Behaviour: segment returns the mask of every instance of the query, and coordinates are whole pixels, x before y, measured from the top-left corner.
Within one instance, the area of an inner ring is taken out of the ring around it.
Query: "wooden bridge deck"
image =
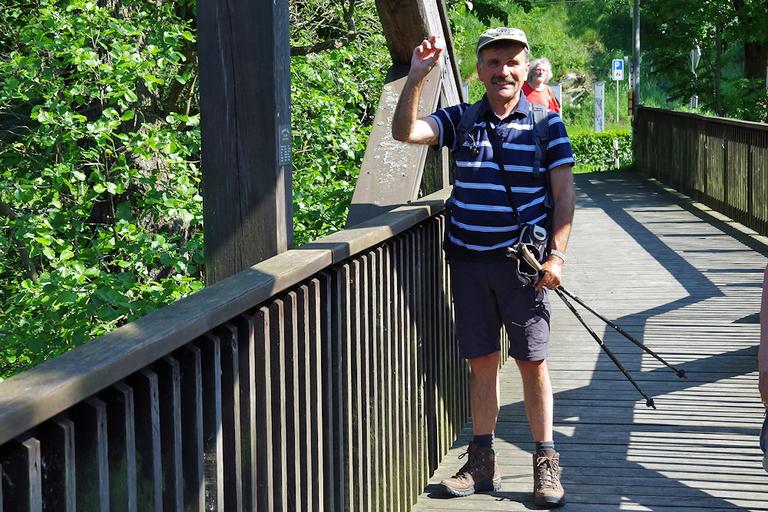
[[[766,251],[765,238],[752,237],[635,174],[577,175],[578,203],[565,286],[687,372],[688,380],[682,380],[587,313],[585,317],[650,395],[654,396],[659,410],[651,410],[554,294],[552,375],[555,392],[555,441],[561,454],[562,476],[569,503],[561,510],[584,511],[640,510],[699,511],[732,510],[768,510],[768,475],[762,470],[758,436],[763,411],[757,392],[756,358],[759,327],[757,314]],[[463,452],[472,432],[468,425],[419,498],[413,512],[437,510],[510,511],[536,509],[531,500],[531,440],[524,413],[519,378],[514,363],[508,363],[502,373],[502,407],[495,441],[504,473],[502,489],[497,493],[445,500],[436,484],[463,463],[455,458]]]

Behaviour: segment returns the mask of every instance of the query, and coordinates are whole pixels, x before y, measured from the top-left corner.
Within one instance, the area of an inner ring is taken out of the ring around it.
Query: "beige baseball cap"
[[[519,43],[530,49],[528,44],[526,34],[521,30],[516,28],[500,27],[489,29],[482,33],[477,42],[476,53],[479,53],[482,48],[493,42],[505,40],[512,41]]]

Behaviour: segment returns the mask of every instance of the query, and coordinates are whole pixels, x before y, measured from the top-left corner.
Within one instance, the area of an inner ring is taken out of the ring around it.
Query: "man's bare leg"
[[[469,360],[470,370],[470,395],[473,430],[474,435],[488,435],[494,432],[500,406],[499,371],[500,352],[496,352]]]
[[[553,394],[546,360],[536,361],[524,361],[516,360],[522,378],[525,410],[533,437],[535,442],[552,441],[553,437],[552,427],[553,419]]]
[[[494,431],[500,407],[499,378],[499,351],[483,356],[470,359],[470,396],[474,438],[468,448],[468,461],[454,476],[443,480],[441,484],[448,494],[455,496],[467,496],[478,492],[498,490],[501,484],[501,474],[497,465],[495,453],[492,447],[492,435]]]
[[[517,361],[522,379],[526,413],[536,446],[533,456],[534,486],[533,492],[535,503],[540,506],[554,507],[563,505],[565,501],[565,491],[559,479],[559,455],[554,448],[553,437],[553,394],[547,364],[545,360],[539,361]]]

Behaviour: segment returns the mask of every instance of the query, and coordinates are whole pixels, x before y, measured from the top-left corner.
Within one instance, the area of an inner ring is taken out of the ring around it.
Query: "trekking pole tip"
[[[678,377],[683,379],[687,379],[686,371],[681,369],[676,369],[675,371]]]
[[[653,399],[652,398],[648,398],[646,401],[646,407],[651,408],[655,409],[656,411],[656,407]]]

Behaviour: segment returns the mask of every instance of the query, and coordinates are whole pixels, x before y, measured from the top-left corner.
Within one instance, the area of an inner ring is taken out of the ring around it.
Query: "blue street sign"
[[[612,70],[611,74],[613,80],[624,80],[624,59],[612,59]]]

